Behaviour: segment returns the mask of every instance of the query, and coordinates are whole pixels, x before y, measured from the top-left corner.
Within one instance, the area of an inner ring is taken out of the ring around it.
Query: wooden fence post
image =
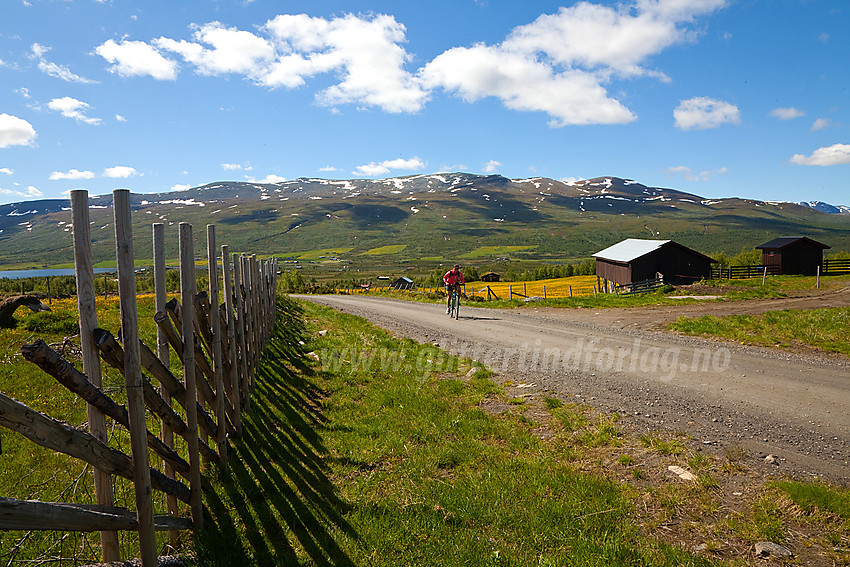
[[[245,326],[245,308],[242,288],[244,287],[242,275],[242,265],[241,258],[239,254],[234,253],[232,257],[233,261],[234,277],[234,294],[236,302],[236,331],[239,350],[240,351],[238,363],[241,376],[240,381],[240,392],[244,410],[249,411],[250,399],[248,395],[248,368],[246,347]]]
[[[234,426],[238,436],[242,433],[241,414],[241,406],[239,382],[239,372],[240,366],[239,362],[238,347],[236,340],[236,323],[234,314],[233,281],[231,273],[231,261],[228,245],[221,245],[223,279],[225,300],[225,306],[229,351],[228,355],[230,359],[231,403],[233,410]]]
[[[113,190],[113,197],[121,327],[124,344],[124,371],[129,419],[132,457],[134,466],[134,478],[141,560],[144,567],[154,567],[158,565],[151,490],[150,472],[147,445],[147,431],[145,417],[145,404],[143,396],[143,379],[141,370],[136,292],[129,195],[129,189]]]
[[[226,470],[227,466],[226,462],[228,449],[226,433],[227,429],[225,406],[224,376],[222,354],[219,297],[219,291],[216,248],[215,225],[208,223],[207,228],[208,262],[210,313],[212,336],[212,346],[213,369],[215,374],[216,404],[216,418],[219,426],[217,440],[218,451],[222,468]]]
[[[88,190],[72,190],[71,194],[73,234],[78,307],[80,330],[80,339],[83,358],[83,370],[90,382],[100,389],[102,385],[102,379],[99,355],[92,332],[97,328],[96,295],[94,287],[93,261],[91,251],[88,194]],[[97,503],[104,506],[114,506],[114,500],[111,476],[95,467],[94,472],[95,491]],[[87,411],[90,434],[106,444],[107,438],[106,420],[103,414],[88,403]],[[117,532],[100,532],[103,562],[120,561],[120,555]]]
[[[155,304],[155,311],[165,313],[167,300],[164,226],[163,222],[152,224]],[[157,326],[157,356],[166,369],[170,368],[169,353],[169,343],[164,331]],[[161,437],[164,444],[170,448],[174,448],[174,437],[173,430],[164,420],[161,426]],[[168,513],[172,516],[177,516],[179,511],[176,497],[167,494],[166,501]],[[179,542],[179,533],[175,531],[169,531],[169,542],[172,548],[176,548]],[[171,405],[171,396],[167,388],[161,387],[159,393],[166,404]],[[174,479],[175,473],[173,466],[166,463],[164,467],[165,475]]]
[[[192,225],[184,222],[179,224],[179,243],[182,331],[184,375],[186,394],[185,410],[189,432],[187,440],[189,454],[191,506],[194,530],[203,530],[203,511],[198,430],[197,395],[194,341],[194,304],[193,300],[196,283]]]

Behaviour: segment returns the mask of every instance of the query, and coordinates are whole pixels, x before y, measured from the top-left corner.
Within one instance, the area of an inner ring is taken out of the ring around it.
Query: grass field
[[[389,245],[373,248],[367,251],[362,253],[362,255],[368,255],[375,256],[393,254],[399,253],[408,246],[405,244],[398,245]]]
[[[475,259],[493,256],[508,256],[518,252],[523,252],[533,250],[537,246],[482,246],[472,251],[464,254],[459,257],[466,259]]]
[[[801,345],[838,353],[850,355],[850,337],[847,332],[850,327],[850,308],[845,307],[822,309],[805,309],[772,311],[759,315],[734,315],[725,317],[707,316],[695,318],[682,317],[670,325],[670,329],[692,335],[721,337],[748,344],[788,348]]]

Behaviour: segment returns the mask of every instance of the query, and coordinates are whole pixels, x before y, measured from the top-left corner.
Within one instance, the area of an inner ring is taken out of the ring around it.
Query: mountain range
[[[778,236],[805,235],[839,249],[850,250],[850,207],[816,202],[795,203],[734,198],[710,199],[669,188],[650,187],[632,180],[609,176],[570,182],[544,178],[510,179],[497,175],[443,173],[374,180],[301,178],[272,184],[226,181],[211,183],[184,191],[132,195],[136,257],[150,258],[150,223],[163,222],[176,236],[176,223],[192,222],[199,239],[206,223],[216,223],[219,242],[231,244],[232,250],[287,255],[337,247],[353,258],[378,248],[392,246],[387,262],[451,259],[484,247],[523,247],[522,258],[551,261],[585,257],[626,237],[673,239],[705,253],[721,252],[734,253]],[[70,200],[54,199],[0,205],[0,263],[3,267],[54,265],[72,262]],[[113,260],[111,195],[89,197],[95,259]]]

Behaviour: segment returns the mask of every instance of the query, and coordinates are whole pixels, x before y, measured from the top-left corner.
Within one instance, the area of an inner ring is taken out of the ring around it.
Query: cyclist
[[[458,264],[455,264],[452,269],[447,272],[443,277],[443,281],[446,286],[447,298],[447,306],[446,313],[450,314],[452,292],[456,289],[458,289],[461,284],[465,284],[465,281]]]

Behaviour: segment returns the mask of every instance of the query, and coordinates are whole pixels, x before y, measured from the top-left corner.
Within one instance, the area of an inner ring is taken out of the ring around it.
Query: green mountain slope
[[[455,173],[403,177],[384,180],[350,180],[300,179],[274,184],[219,182],[176,193],[132,195],[136,258],[151,257],[151,222],[165,222],[170,256],[177,257],[177,223],[190,221],[195,227],[198,255],[203,255],[205,224],[216,223],[218,242],[230,244],[232,250],[294,257],[304,252],[329,248],[351,249],[341,255],[352,260],[375,248],[399,244],[398,253],[368,256],[372,261],[396,264],[405,260],[456,258],[484,246],[531,246],[515,254],[520,258],[554,260],[585,257],[626,237],[673,239],[705,253],[720,251],[734,253],[782,235],[805,235],[840,249],[850,250],[850,215],[826,214],[801,205],[736,199],[708,200],[672,189],[652,188],[632,181],[611,177],[569,183],[543,178],[513,180],[502,177]],[[73,262],[69,201],[47,200],[0,206],[0,266],[20,265],[39,266]],[[95,261],[114,260],[111,195],[90,199]]]

